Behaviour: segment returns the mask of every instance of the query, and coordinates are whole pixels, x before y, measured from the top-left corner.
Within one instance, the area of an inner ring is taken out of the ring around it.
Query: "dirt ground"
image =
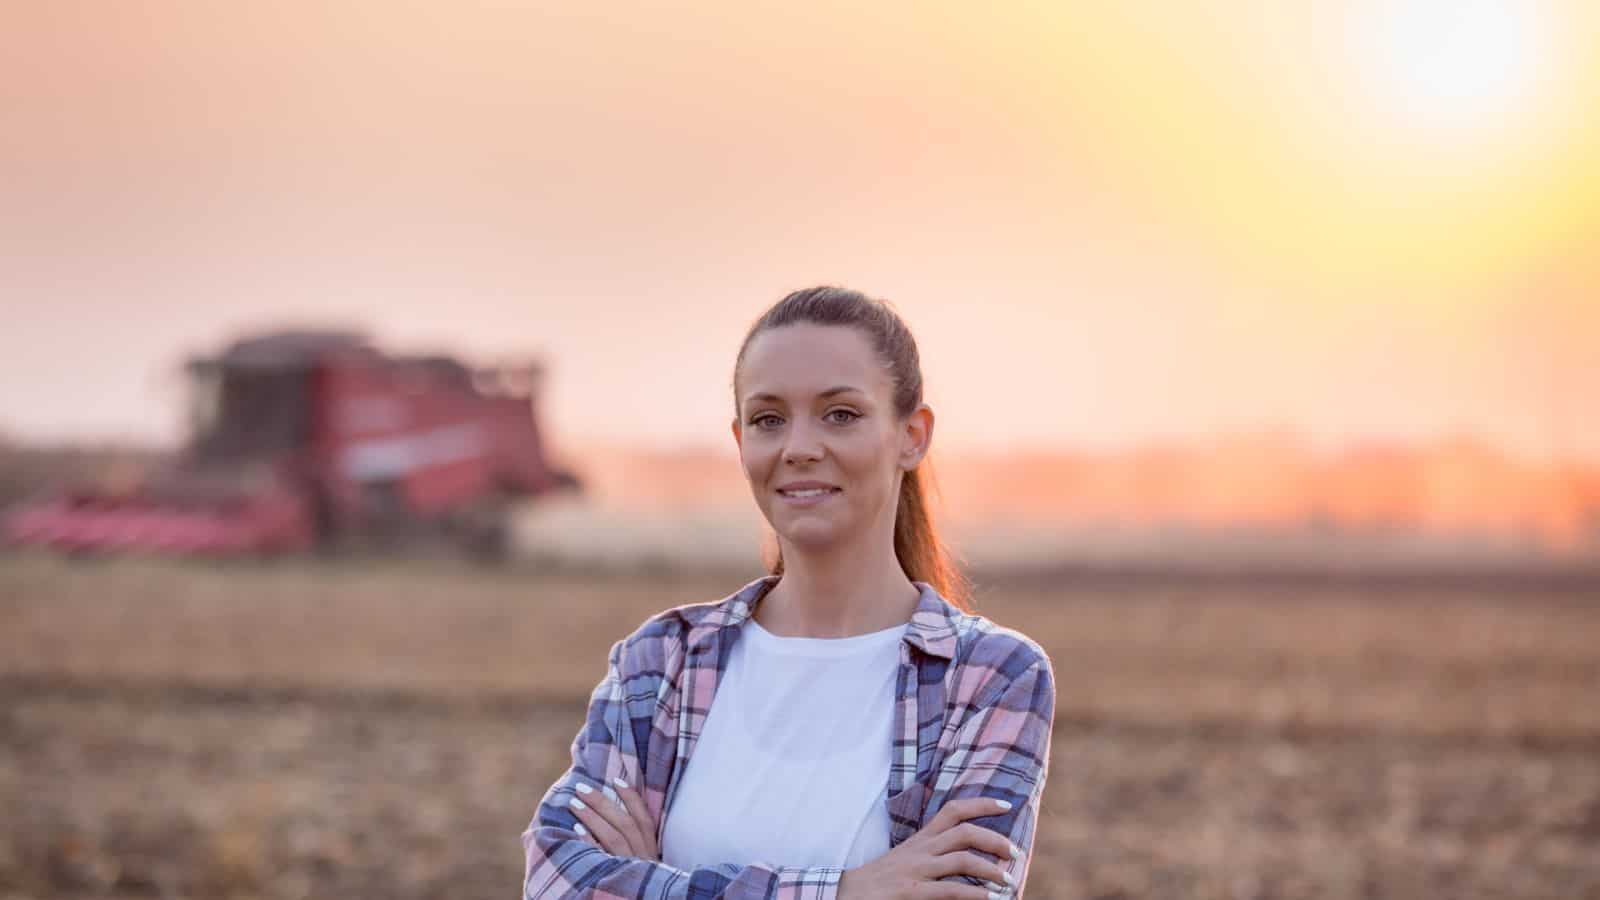
[[[719,599],[742,583],[724,578],[659,581],[475,571],[452,563],[196,565],[0,557],[0,898],[505,897],[517,889],[522,863],[519,836],[547,785],[559,774],[610,643],[665,606]],[[1055,664],[1059,705],[1050,772],[1027,898],[1600,898],[1600,591],[1593,586],[1542,587],[1218,582],[1199,584],[1143,580],[986,587],[977,598],[980,611],[1041,641]]]

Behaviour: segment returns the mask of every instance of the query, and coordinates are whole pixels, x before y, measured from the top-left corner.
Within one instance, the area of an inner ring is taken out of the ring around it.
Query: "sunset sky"
[[[1104,448],[1284,427],[1327,446],[1472,434],[1529,458],[1600,457],[1600,4],[1581,2],[869,4],[657,4],[52,2],[10,4],[0,36],[0,360],[0,434],[26,440],[176,440],[182,430],[179,360],[257,326],[358,325],[396,349],[451,348],[484,360],[537,352],[549,362],[548,424],[562,440],[671,444],[727,442],[731,358],[749,320],[790,288],[843,282],[895,301],[918,334],[942,442],[992,450],[1039,444]]]

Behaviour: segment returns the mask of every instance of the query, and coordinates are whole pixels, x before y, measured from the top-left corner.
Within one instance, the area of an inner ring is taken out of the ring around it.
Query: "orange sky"
[[[696,4],[692,10],[454,3],[16,4],[0,37],[0,293],[8,313],[0,337],[0,431],[25,438],[176,438],[181,417],[177,359],[260,324],[362,324],[391,346],[452,348],[483,356],[541,350],[553,366],[547,404],[560,435],[652,444],[725,440],[730,363],[745,324],[786,289],[828,280],[894,298],[918,334],[944,442],[990,450],[1037,443],[1100,447],[1279,426],[1325,444],[1475,433],[1524,456],[1600,456],[1600,171],[1600,12],[1589,3],[1395,3],[1069,4],[947,5]]]

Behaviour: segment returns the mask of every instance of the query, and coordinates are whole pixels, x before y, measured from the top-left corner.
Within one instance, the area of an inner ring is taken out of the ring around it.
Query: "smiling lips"
[[[791,501],[815,501],[835,493],[840,492],[840,488],[825,483],[812,481],[790,483],[780,486],[776,491],[782,496]]]

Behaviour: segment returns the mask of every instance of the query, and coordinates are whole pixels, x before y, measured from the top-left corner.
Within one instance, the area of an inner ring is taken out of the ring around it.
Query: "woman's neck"
[[[855,548],[844,547],[824,558],[784,549],[784,572],[780,580],[759,602],[754,616],[762,627],[779,636],[826,638],[842,638],[887,629],[910,620],[917,606],[920,592],[903,571],[889,546],[887,554],[850,553],[850,549],[863,549],[859,543]]]

